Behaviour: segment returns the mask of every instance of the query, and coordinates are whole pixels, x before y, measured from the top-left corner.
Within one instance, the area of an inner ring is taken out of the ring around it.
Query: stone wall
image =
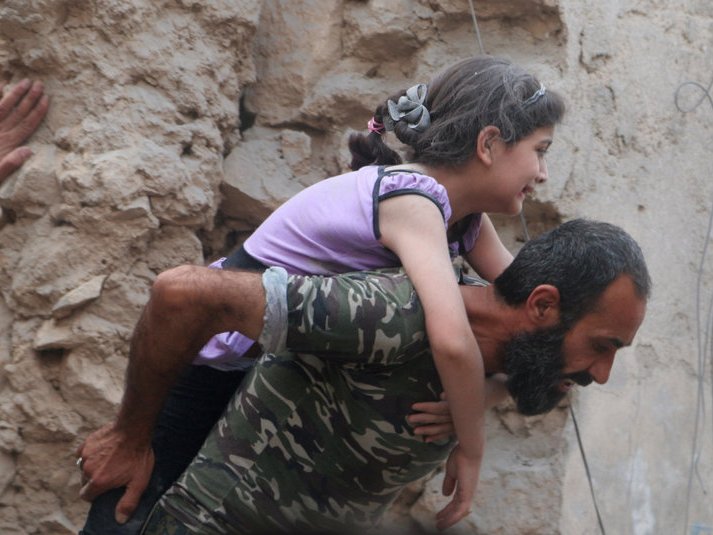
[[[75,533],[87,508],[77,497],[80,482],[72,454],[83,436],[110,418],[120,398],[128,339],[154,276],[165,268],[182,263],[204,263],[232,249],[275,207],[302,187],[347,168],[346,135],[364,127],[378,101],[416,80],[425,80],[444,65],[478,51],[468,0],[339,0],[335,2],[140,0],[7,0],[0,5],[0,67],[5,78],[42,78],[53,100],[49,117],[31,144],[37,155],[0,188],[0,532],[11,535]],[[622,225],[642,243],[656,284],[647,319],[633,347],[621,352],[609,383],[579,393],[574,402],[607,532],[637,534],[686,532],[689,524],[713,525],[705,492],[713,481],[710,423],[700,434],[699,475],[688,490],[698,388],[696,284],[712,194],[710,145],[712,109],[705,104],[690,113],[679,112],[673,100],[678,85],[690,79],[707,86],[713,74],[710,51],[713,10],[705,0],[683,0],[674,7],[659,0],[585,2],[581,0],[475,0],[485,50],[531,67],[547,85],[567,95],[570,110],[549,156],[550,180],[525,210],[531,234],[573,217],[596,217]],[[544,417],[524,419],[506,405],[489,415],[487,452],[474,513],[453,532],[500,534],[598,533],[592,503],[566,406]],[[444,504],[438,477],[409,489],[387,520],[399,527],[431,526],[434,509]],[[524,238],[518,219],[496,219],[513,251]],[[705,316],[711,289],[711,262],[704,266],[700,307]],[[706,370],[701,388],[710,404],[710,375]],[[687,86],[681,96],[695,104],[695,87]]]

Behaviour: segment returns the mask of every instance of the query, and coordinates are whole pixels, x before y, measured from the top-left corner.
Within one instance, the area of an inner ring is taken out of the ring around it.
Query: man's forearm
[[[126,430],[138,441],[149,442],[154,424],[168,392],[183,369],[191,363],[200,350],[211,337],[221,332],[234,330],[256,335],[261,327],[264,307],[264,294],[259,274],[225,271],[195,266],[181,266],[160,274],[152,286],[150,298],[134,331],[129,352],[129,362],[126,374],[126,386],[116,422],[117,430]]]
[[[201,348],[213,336],[221,332],[238,331],[252,337],[257,337],[262,327],[264,308],[264,294],[260,274],[220,270],[195,266],[182,266],[161,273],[152,286],[151,295],[134,332],[130,348],[125,391],[116,421],[116,430],[128,432],[138,442],[148,442],[157,417],[169,390],[183,369],[191,363]]]
[[[179,374],[191,361],[194,354],[187,351],[171,350],[172,344],[183,335],[180,331],[175,331],[167,324],[171,315],[163,312],[161,306],[150,301],[145,308],[134,332],[130,348],[128,365],[125,380],[125,390],[115,423],[116,429],[141,444],[149,444],[156,420],[170,388],[174,385]],[[165,345],[166,338],[171,338],[171,344]]]
[[[261,331],[265,299],[260,276],[254,273],[229,272],[195,266],[182,266],[160,274],[152,286],[151,296],[134,331],[130,348],[125,391],[117,417],[114,421],[91,433],[78,448],[76,453],[82,474],[81,498],[90,501],[110,489],[125,487],[124,493],[115,507],[116,522],[124,523],[133,513],[150,479],[155,462],[152,447],[153,428],[169,391],[183,368],[187,366],[210,337],[221,332],[236,330],[255,338]]]

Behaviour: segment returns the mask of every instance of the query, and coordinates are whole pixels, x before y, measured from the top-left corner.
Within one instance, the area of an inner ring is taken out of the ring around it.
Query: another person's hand
[[[77,450],[78,464],[82,472],[82,486],[79,497],[90,502],[108,490],[121,487],[127,487],[118,504],[115,511],[116,522],[123,525],[131,516],[138,505],[140,499],[149,482],[154,464],[154,454],[150,444],[138,444],[124,433],[116,429],[113,423],[104,426],[90,435]]]
[[[479,477],[482,458],[473,459],[466,457],[458,444],[451,453],[446,463],[442,491],[445,496],[449,496],[455,492],[450,503],[436,514],[436,526],[438,530],[444,530],[458,522],[470,513]]]
[[[42,83],[38,81],[33,82],[25,79],[3,94],[4,83],[0,82],[0,134],[0,183],[20,167],[32,154],[31,148],[20,145],[32,135],[41,123],[47,112],[49,104],[49,98],[44,94],[44,88]]]

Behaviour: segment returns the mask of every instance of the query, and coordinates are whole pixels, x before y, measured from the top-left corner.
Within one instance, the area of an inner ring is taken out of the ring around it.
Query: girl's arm
[[[502,243],[489,217],[483,213],[480,232],[473,249],[466,254],[467,261],[481,277],[491,282],[512,262],[513,256]],[[408,418],[409,423],[415,426],[415,433],[422,435],[427,442],[440,440],[453,434],[453,426],[448,405],[446,401],[438,402],[421,402],[412,406],[415,413]],[[507,397],[507,392],[502,381],[486,380],[486,409],[490,408]]]
[[[435,364],[448,399],[459,444],[451,455],[443,489],[446,496],[456,490],[454,498],[437,516],[437,527],[443,529],[456,523],[470,511],[479,473],[484,447],[484,406],[485,398],[483,361],[467,317],[448,252],[446,233],[442,215],[434,203],[419,195],[400,195],[380,202],[378,209],[382,243],[399,257],[421,300],[426,318],[426,328]]]
[[[491,220],[486,214],[482,214],[481,225],[480,232],[473,248],[465,255],[468,262],[484,280],[491,282],[512,262],[513,258],[512,254],[505,248],[496,232]]]

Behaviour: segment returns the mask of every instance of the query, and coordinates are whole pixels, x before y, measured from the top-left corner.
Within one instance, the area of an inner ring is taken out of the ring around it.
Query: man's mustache
[[[589,372],[583,371],[575,372],[568,374],[563,375],[562,379],[568,379],[576,383],[581,386],[585,387],[592,383],[594,380],[593,376]]]

